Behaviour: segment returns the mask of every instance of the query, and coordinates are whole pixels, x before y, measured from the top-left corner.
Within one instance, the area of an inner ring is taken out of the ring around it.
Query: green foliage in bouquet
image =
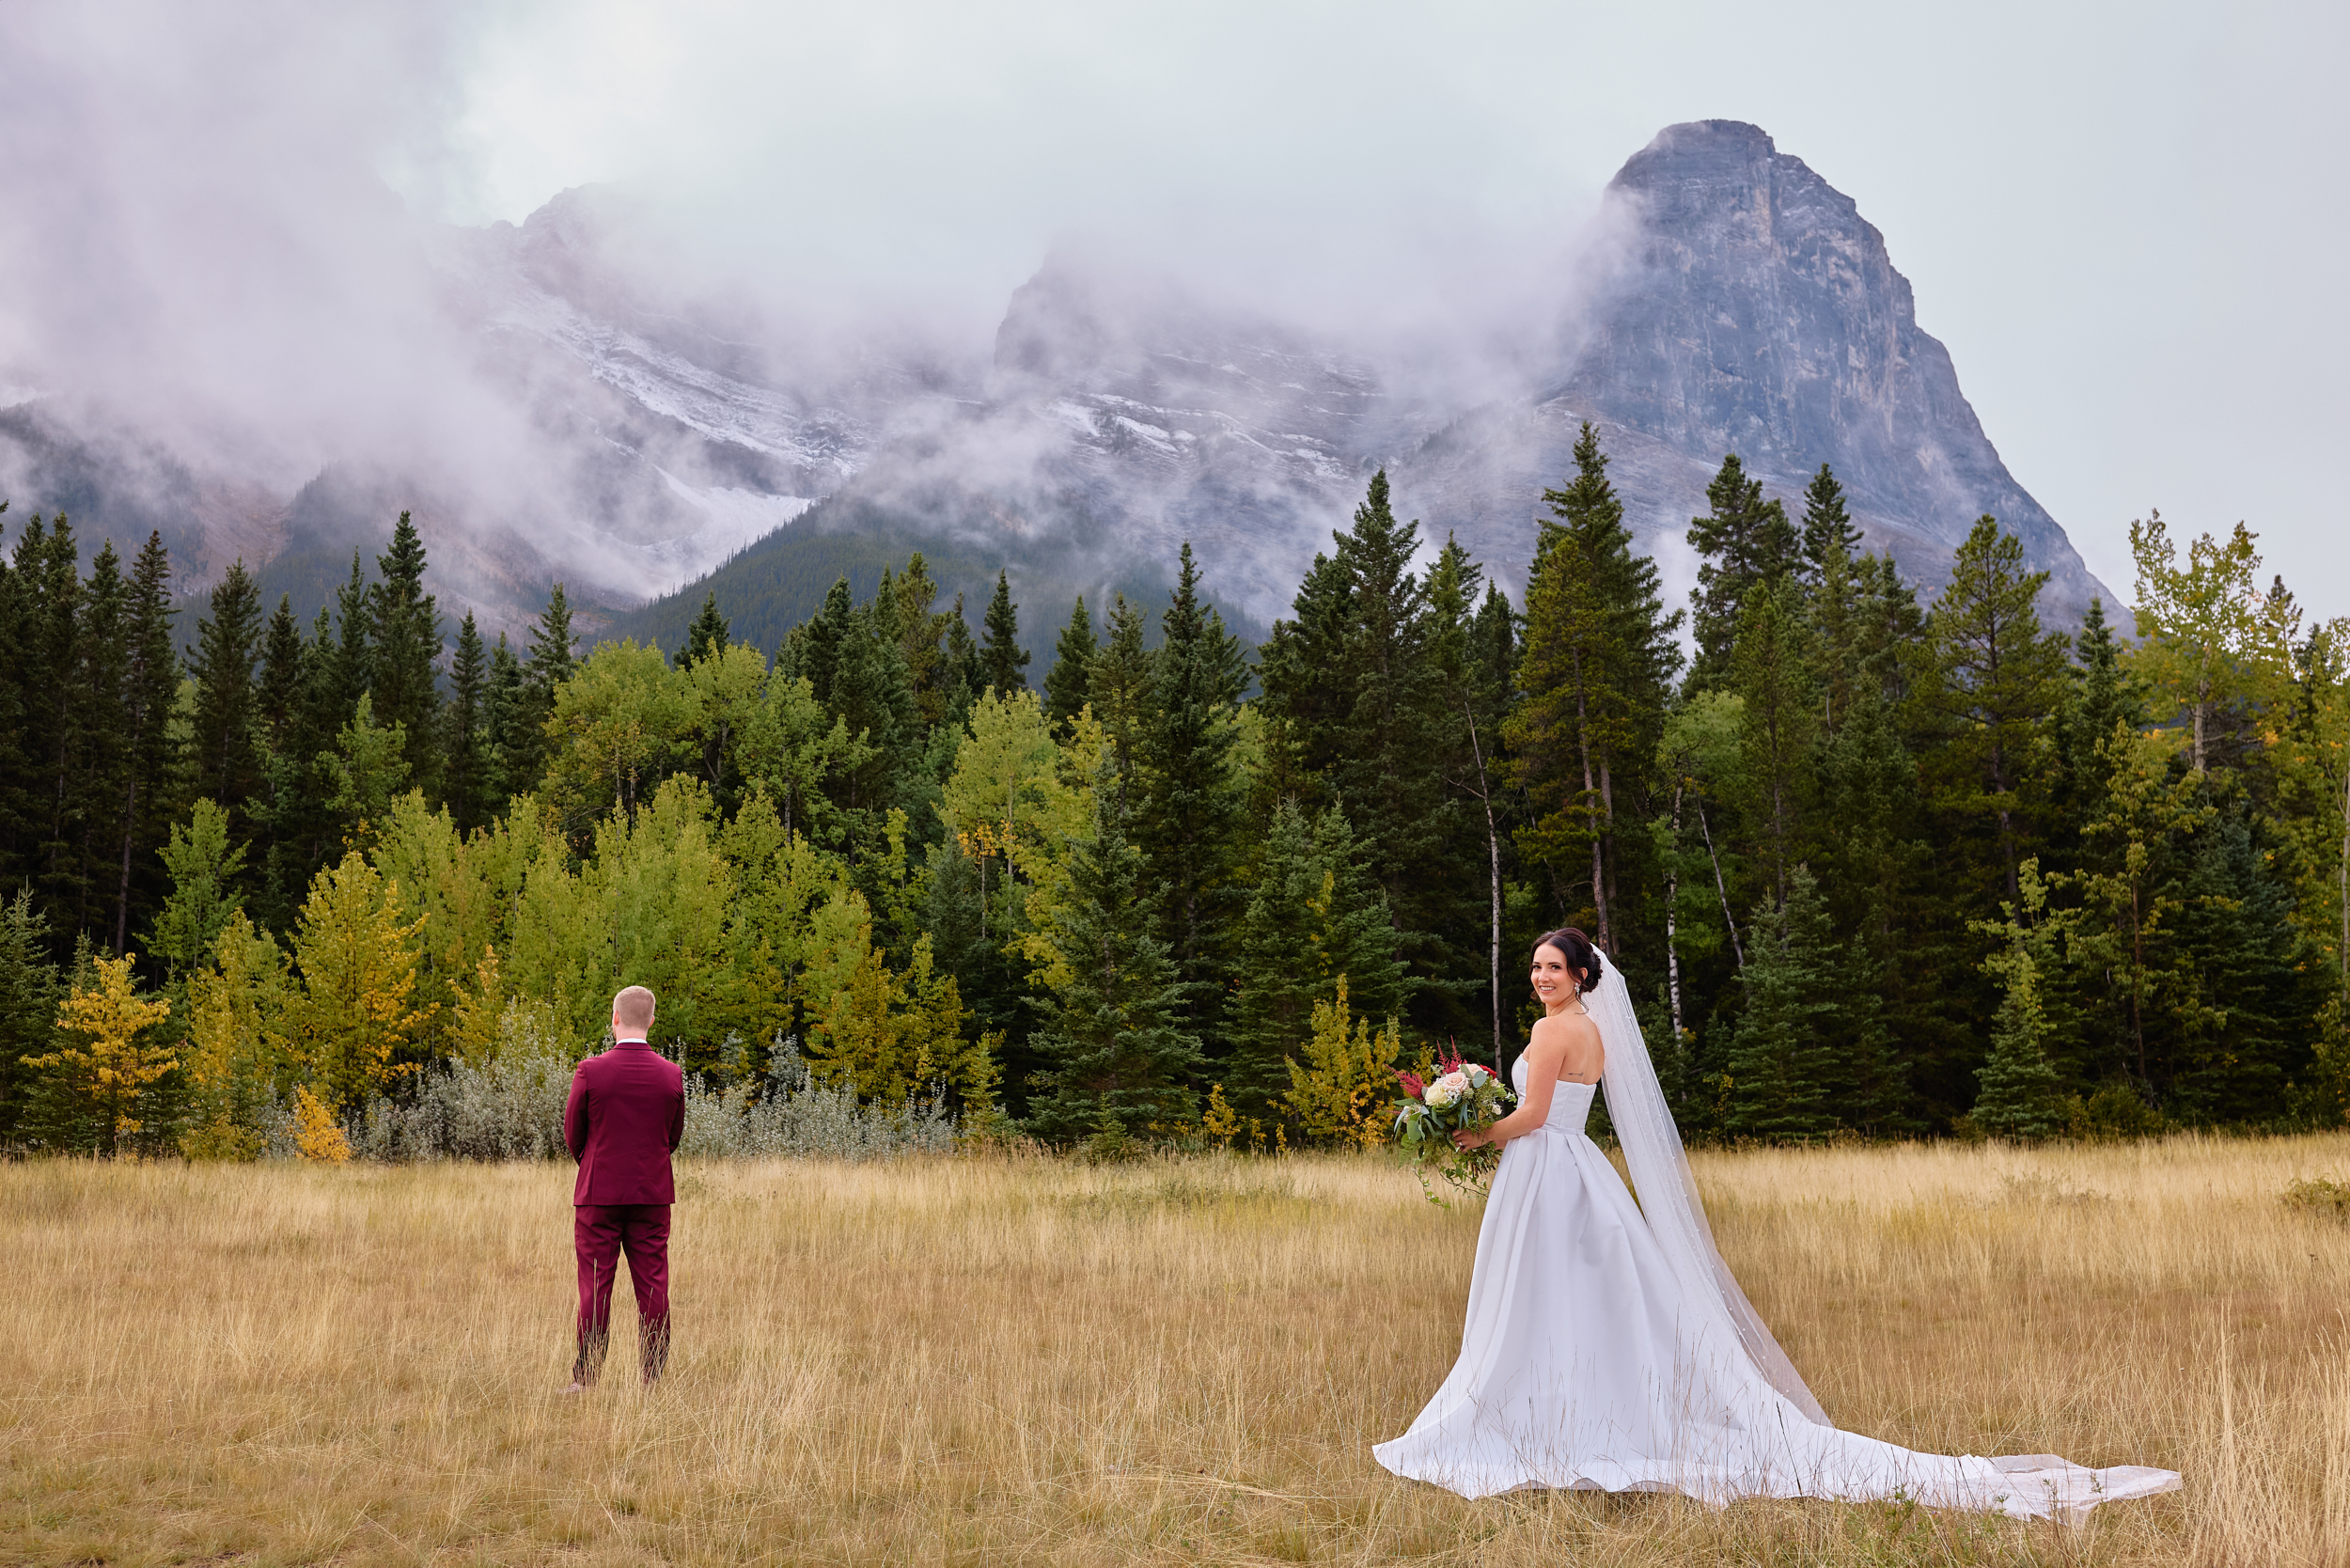
[[[1429,1201],[1443,1205],[1448,1202],[1429,1181],[1432,1172],[1458,1191],[1482,1197],[1499,1162],[1499,1148],[1490,1144],[1462,1152],[1451,1140],[1456,1130],[1482,1130],[1499,1121],[1515,1096],[1510,1089],[1482,1065],[1464,1062],[1455,1053],[1440,1058],[1441,1074],[1425,1082],[1418,1074],[1400,1070],[1396,1075],[1404,1096],[1396,1105],[1395,1125],[1400,1148],[1413,1164]]]

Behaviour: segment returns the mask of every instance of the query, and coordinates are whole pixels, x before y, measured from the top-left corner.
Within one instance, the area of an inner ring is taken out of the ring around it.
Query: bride
[[[2087,1469],[2048,1454],[1993,1459],[1924,1454],[1834,1428],[1720,1260],[1619,971],[1572,928],[1544,935],[1534,950],[1532,983],[1546,1011],[1512,1073],[1520,1106],[1483,1132],[1455,1135],[1460,1144],[1505,1143],[1480,1229],[1461,1354],[1449,1376],[1405,1435],[1372,1450],[1388,1470],[1475,1497],[1523,1488],[1675,1492],[1719,1505],[1746,1496],[1892,1498],[2025,1516],[2077,1515],[2098,1503],[2177,1489],[2177,1473],[2141,1466]],[[1640,1203],[1582,1128],[1601,1084]]]

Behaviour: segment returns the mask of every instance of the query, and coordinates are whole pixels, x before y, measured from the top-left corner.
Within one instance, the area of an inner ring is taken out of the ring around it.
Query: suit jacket
[[[644,1042],[619,1042],[608,1051],[583,1060],[575,1071],[565,1112],[565,1143],[580,1166],[574,1190],[574,1205],[673,1204],[674,1184],[670,1156],[682,1139],[685,1113],[682,1068],[658,1055]]]

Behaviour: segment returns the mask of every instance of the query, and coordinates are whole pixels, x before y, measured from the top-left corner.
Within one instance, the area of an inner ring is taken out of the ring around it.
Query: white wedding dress
[[[1606,1050],[1608,1101],[1648,1216],[1584,1128],[1597,1086],[1559,1082],[1544,1126],[1504,1146],[1482,1219],[1459,1361],[1406,1434],[1372,1450],[1386,1469],[1474,1497],[1528,1488],[1673,1492],[1720,1505],[1744,1497],[1892,1498],[2027,1517],[2078,1514],[2098,1503],[2177,1489],[2177,1473],[2137,1466],[2090,1470],[2047,1454],[1994,1459],[1919,1453],[1832,1427],[1719,1261],[1613,964],[1590,1000]],[[1526,1061],[1512,1074],[1522,1097]]]

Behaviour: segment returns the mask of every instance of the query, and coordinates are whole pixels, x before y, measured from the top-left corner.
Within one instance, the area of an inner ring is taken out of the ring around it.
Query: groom
[[[654,994],[634,985],[615,996],[612,1017],[613,1047],[579,1063],[565,1111],[565,1143],[580,1166],[574,1191],[574,1236],[579,1285],[578,1348],[570,1393],[581,1393],[595,1381],[603,1360],[619,1258],[626,1255],[639,1317],[642,1375],[649,1385],[661,1375],[669,1349],[667,1242],[674,1186],[670,1157],[682,1137],[684,1107],[682,1070],[651,1050],[646,1040],[654,1017]]]

